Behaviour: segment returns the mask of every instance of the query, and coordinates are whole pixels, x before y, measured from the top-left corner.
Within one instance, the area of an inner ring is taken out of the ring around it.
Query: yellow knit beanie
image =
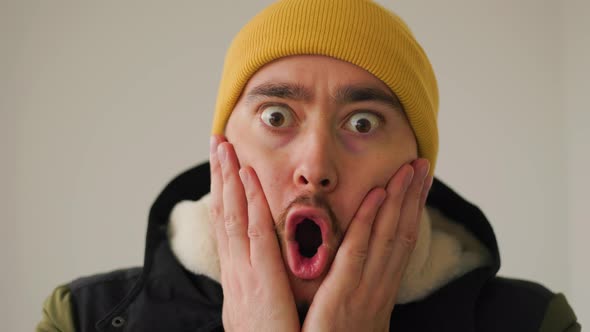
[[[275,3],[258,14],[235,37],[227,53],[217,99],[212,130],[213,134],[222,134],[232,111],[247,82],[257,70],[276,59],[293,55],[325,55],[354,64],[366,70],[384,82],[399,99],[417,139],[419,156],[428,159],[431,165],[430,175],[434,174],[438,150],[437,114],[438,110],[438,91],[436,79],[428,58],[405,23],[395,14],[368,0],[284,0]]]

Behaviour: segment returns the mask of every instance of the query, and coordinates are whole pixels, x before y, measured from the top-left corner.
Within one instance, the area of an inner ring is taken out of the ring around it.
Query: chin
[[[303,280],[296,277],[293,274],[289,273],[290,284],[294,297],[297,310],[299,317],[300,323],[303,324],[308,311],[313,301],[314,297],[322,282],[324,278],[319,278],[312,280]]]
[[[323,280],[323,277],[312,280],[304,280],[300,279],[289,273],[290,286],[292,290],[294,297],[295,301],[298,306],[303,305],[309,305],[312,303],[313,299]]]

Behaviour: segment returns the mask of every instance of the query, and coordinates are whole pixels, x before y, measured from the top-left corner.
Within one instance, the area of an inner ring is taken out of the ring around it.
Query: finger
[[[418,212],[417,219],[417,223],[420,223],[422,219],[422,215],[424,211],[426,204],[426,200],[427,200],[430,189],[433,183],[433,177],[428,175],[424,181],[424,182],[421,194]],[[420,226],[419,224],[418,229]]]
[[[225,231],[227,235],[228,247],[229,256],[232,264],[249,264],[249,242],[247,234],[247,228],[248,222],[247,217],[247,204],[243,187],[238,173],[239,167],[237,157],[231,143],[225,142],[218,145],[218,156],[221,166],[223,182],[223,206]]]
[[[327,277],[333,279],[329,282],[341,290],[351,291],[357,288],[361,279],[363,269],[366,262],[368,251],[368,244],[375,217],[378,210],[385,198],[386,194],[384,189],[380,188],[375,188],[369,192],[361,204],[350,224]]]
[[[418,213],[416,221],[418,225],[417,230],[416,230],[418,235],[420,231],[420,230],[422,218],[422,216],[424,212],[428,195],[433,182],[433,177],[431,176],[427,176],[424,182],[421,195],[419,206]],[[416,240],[418,240],[417,237]]]
[[[220,164],[217,155],[217,149],[219,144],[226,141],[224,137],[220,135],[211,136],[210,147],[210,172],[211,184],[210,188],[211,196],[209,207],[210,218],[214,224],[215,234],[217,241],[217,248],[220,264],[223,266],[227,253],[227,237],[224,225],[223,202],[223,184]]]
[[[243,184],[248,205],[248,225],[247,232],[250,242],[250,257],[251,265],[257,270],[270,277],[276,277],[276,272],[281,268],[285,269],[282,263],[280,251],[273,220],[267,201],[256,173],[251,167],[241,168],[239,174]]]
[[[386,189],[387,193],[387,197],[376,217],[369,245],[369,255],[367,265],[364,271],[363,279],[368,286],[379,286],[380,280],[384,277],[384,273],[390,259],[395,246],[396,232],[399,222],[402,207],[405,196],[414,176],[414,169],[409,165],[404,164],[398,171],[390,181]]]
[[[385,274],[391,276],[398,280],[402,277],[404,271],[409,257],[414,248],[417,241],[419,226],[420,228],[419,211],[421,208],[422,194],[425,180],[429,170],[429,162],[425,159],[418,159],[413,164],[416,173],[410,186],[405,196],[400,215],[398,228],[396,234],[392,256]]]
[[[424,182],[424,187],[422,191],[422,194],[420,204],[422,207],[423,208],[425,207],[428,196],[433,183],[433,176],[427,176],[427,177]]]

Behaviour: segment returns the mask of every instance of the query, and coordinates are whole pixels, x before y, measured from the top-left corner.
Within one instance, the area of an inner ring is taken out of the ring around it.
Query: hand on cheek
[[[233,146],[220,136],[213,136],[211,143],[210,159],[211,169],[211,193],[210,216],[214,224],[221,270],[221,283],[224,295],[222,314],[223,325],[226,331],[298,331],[300,326],[293,295],[291,291],[274,229],[274,223],[256,173],[250,167],[240,169]]]
[[[303,330],[310,331],[388,331],[391,313],[394,307],[398,288],[410,255],[417,240],[419,223],[432,179],[428,176],[429,164],[426,159],[419,159],[401,167],[388,183],[386,188],[375,188],[368,193],[356,213],[347,231],[329,272],[316,293],[303,325]]]

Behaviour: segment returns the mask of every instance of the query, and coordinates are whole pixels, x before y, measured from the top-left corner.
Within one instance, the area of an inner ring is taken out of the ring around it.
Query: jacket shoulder
[[[65,284],[54,289],[52,293],[44,302],[42,312],[42,317],[36,328],[36,332],[73,332],[75,331],[72,313],[71,293],[69,289]]]
[[[109,313],[118,303],[122,301],[134,286],[141,274],[143,268],[137,267],[116,270],[106,273],[97,274],[77,279],[71,282],[68,286],[72,294],[72,306],[75,325],[79,331],[93,330],[94,325]]]
[[[569,332],[577,332],[581,331],[581,325],[577,322],[577,318],[571,307],[563,294],[558,294],[553,297],[548,306],[543,320],[541,325],[540,332],[562,331]]]
[[[134,282],[141,273],[143,269],[140,267],[130,268],[120,269],[104,273],[96,274],[79,278],[74,280],[68,284],[68,288],[73,292],[78,292],[99,287],[115,287],[120,286],[129,282]]]
[[[523,331],[569,331],[568,327],[577,325],[575,316],[562,294],[556,294],[540,284],[523,280],[500,277],[496,277],[489,281],[482,289],[477,305],[478,322],[487,327],[481,326],[482,330]],[[556,329],[556,325],[561,327]]]
[[[79,278],[56,288],[44,303],[42,320],[37,326],[36,332],[63,331],[82,331],[91,330],[91,326],[105,315],[118,303],[123,299],[133,286],[141,274],[142,268],[137,267],[115,270],[110,272],[97,274]]]

